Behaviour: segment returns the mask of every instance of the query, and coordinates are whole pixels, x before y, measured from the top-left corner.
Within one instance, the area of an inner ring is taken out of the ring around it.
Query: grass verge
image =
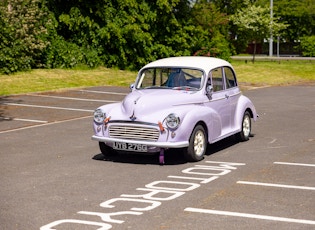
[[[304,61],[283,61],[279,62],[273,61],[257,61],[254,63],[250,62],[246,63],[243,61],[233,61],[231,62],[234,67],[238,77],[238,81],[247,85],[256,86],[273,86],[299,84],[306,84],[311,82],[315,83],[315,66],[314,62]]]
[[[115,86],[129,86],[131,82],[135,79],[137,73],[135,72],[104,68],[103,66],[96,69],[37,69],[26,72],[22,72],[9,75],[0,75],[0,82],[1,84],[0,95],[22,94],[23,93],[57,90],[61,90],[73,88],[108,85]]]
[[[128,86],[133,83],[137,74],[136,72],[99,67],[96,69],[73,69],[69,70],[65,69],[38,69],[26,72],[22,72],[9,75],[0,75],[0,96],[33,92],[47,91],[96,86]],[[267,61],[268,62],[256,61],[254,64],[250,62],[238,61],[234,60],[231,62],[235,69],[240,86],[252,87],[300,84],[315,83],[315,64],[307,61],[288,61],[279,63]]]

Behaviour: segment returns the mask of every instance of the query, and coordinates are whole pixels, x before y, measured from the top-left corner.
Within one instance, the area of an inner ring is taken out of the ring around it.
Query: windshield
[[[153,88],[157,88],[166,89],[164,88],[180,89],[199,90],[202,85],[201,85],[203,73],[201,70],[185,68],[165,68],[159,67],[161,68],[151,68],[145,69],[141,72],[137,83],[136,84],[136,88],[139,89]]]

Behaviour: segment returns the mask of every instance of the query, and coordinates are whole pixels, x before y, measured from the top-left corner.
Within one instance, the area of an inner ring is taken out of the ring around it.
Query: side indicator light
[[[107,117],[104,121],[105,126],[109,121],[111,118],[112,117]]]
[[[161,132],[164,132],[165,130],[161,122],[158,122],[159,127]]]

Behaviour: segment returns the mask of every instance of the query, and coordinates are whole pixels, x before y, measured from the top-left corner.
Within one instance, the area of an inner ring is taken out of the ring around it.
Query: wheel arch
[[[244,113],[247,111],[248,113],[249,111],[249,113],[252,119],[253,118],[254,118],[253,112],[250,108],[246,108],[245,112]]]
[[[240,129],[244,113],[247,111],[250,113],[251,118],[255,121],[256,121],[258,116],[255,108],[253,104],[250,99],[243,95],[239,98],[239,99],[235,114],[234,121],[234,127],[236,127],[238,131]]]
[[[204,121],[201,120],[197,122],[194,127],[193,130],[199,125],[200,125],[204,128],[206,136],[207,141],[209,144],[209,138],[208,140],[209,134],[209,132],[208,127]],[[191,132],[190,137],[192,134]]]
[[[194,162],[199,161],[203,159],[205,154],[206,154],[208,144],[207,135],[208,137],[207,131],[207,127],[205,123],[201,121],[198,121],[193,128],[193,130],[190,135],[189,140],[189,145],[187,148],[183,148],[183,152],[186,159],[186,160]],[[203,136],[199,134],[200,130],[203,134]]]
[[[192,107],[185,117],[181,127],[179,129],[180,134],[181,132],[180,138],[187,140],[190,138],[196,126],[201,125],[204,129],[206,133],[208,143],[211,143],[211,140],[217,137],[221,134],[221,121],[218,115],[213,109],[205,107]]]

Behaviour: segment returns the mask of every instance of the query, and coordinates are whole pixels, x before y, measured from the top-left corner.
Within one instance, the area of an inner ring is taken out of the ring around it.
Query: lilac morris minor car
[[[199,161],[203,159],[208,145],[235,134],[243,141],[247,141],[251,134],[251,119],[256,120],[258,116],[253,104],[248,98],[241,94],[233,67],[226,61],[217,58],[203,57],[171,57],[152,62],[144,66],[139,72],[135,82],[131,87],[131,91],[122,102],[104,105],[96,109],[94,113],[94,133],[92,139],[98,141],[101,152],[105,155],[114,153],[118,151],[149,153],[159,153],[160,164],[164,164],[164,151],[173,148],[183,149],[184,155],[188,161]]]

